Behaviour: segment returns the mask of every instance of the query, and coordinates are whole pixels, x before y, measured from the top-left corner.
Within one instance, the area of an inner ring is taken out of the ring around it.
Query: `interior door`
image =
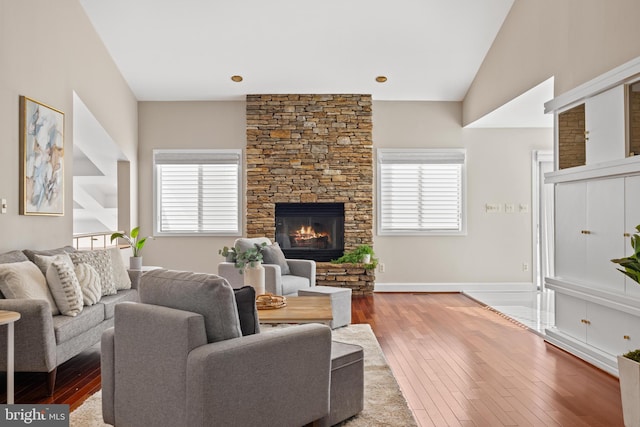
[[[538,170],[537,175],[537,187],[536,196],[538,200],[537,210],[535,218],[537,232],[535,237],[536,241],[535,248],[537,256],[537,269],[536,280],[538,289],[544,290],[544,277],[553,277],[555,273],[554,262],[554,184],[545,184],[544,179],[544,174],[554,170],[553,158],[549,155],[544,161],[540,156],[536,166]]]

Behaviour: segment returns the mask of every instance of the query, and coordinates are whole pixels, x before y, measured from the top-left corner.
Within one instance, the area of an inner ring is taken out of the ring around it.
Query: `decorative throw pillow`
[[[112,265],[113,269],[113,273],[115,284],[117,290],[130,289],[131,287],[131,280],[128,273],[127,269],[124,264],[120,249],[117,246],[112,248],[108,248],[107,250],[111,258]]]
[[[82,293],[84,305],[89,306],[96,304],[101,299],[102,293],[100,278],[96,270],[91,265],[84,263],[75,265],[75,273],[79,283]]]
[[[82,311],[83,307],[83,301],[82,292],[72,264],[71,265],[63,259],[58,259],[51,262],[46,275],[48,284],[54,299],[61,313],[65,315],[74,317]]]
[[[92,266],[97,272],[100,278],[102,291],[102,295],[115,295],[117,292],[114,279],[111,257],[106,250],[95,250],[93,251],[78,251],[69,254],[74,264],[86,263]]]
[[[60,254],[47,256],[38,254],[34,254],[34,258],[33,262],[36,264],[46,278],[46,276],[49,267],[54,260],[63,260],[71,266],[73,266],[71,259],[67,253],[62,253]]]
[[[67,253],[74,252],[77,250],[72,246],[65,246],[63,247],[46,250],[35,250],[27,249],[23,250],[24,255],[31,261],[34,262],[35,260],[35,255],[50,256]]]
[[[282,275],[286,275],[290,274],[290,269],[285,258],[285,256],[277,242],[276,242],[271,245],[268,245],[262,248],[263,260],[263,264],[276,264],[280,266]]]
[[[29,260],[23,252],[24,251],[15,250],[1,254],[0,255],[0,264],[10,263],[21,262]]]
[[[35,264],[30,261],[23,261],[14,263],[4,264],[0,264],[0,290],[5,297],[9,299],[40,299],[45,300],[50,304],[52,316],[60,313],[47,285],[45,277]]]
[[[240,322],[240,326],[243,336],[260,333],[258,315],[256,305],[256,296],[255,289],[251,286],[245,286],[241,288],[234,289],[234,293]]]

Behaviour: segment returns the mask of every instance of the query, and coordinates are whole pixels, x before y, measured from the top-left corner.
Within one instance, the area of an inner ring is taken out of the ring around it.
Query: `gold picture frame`
[[[21,215],[41,215],[64,216],[64,113],[56,109],[25,96],[20,96],[20,202],[19,207]]]

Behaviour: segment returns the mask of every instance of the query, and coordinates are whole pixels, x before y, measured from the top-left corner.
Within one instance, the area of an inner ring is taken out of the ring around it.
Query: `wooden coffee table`
[[[258,315],[260,323],[270,324],[289,323],[321,323],[329,325],[332,319],[331,299],[323,296],[308,296],[298,297],[294,296],[290,297],[286,297],[287,306],[277,309],[266,309],[258,310]]]

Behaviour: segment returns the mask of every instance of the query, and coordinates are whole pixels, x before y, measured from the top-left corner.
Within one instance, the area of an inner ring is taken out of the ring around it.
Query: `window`
[[[377,199],[378,235],[390,235],[465,234],[464,200],[465,182],[465,161],[466,153],[464,149],[377,149],[377,185],[378,195]]]
[[[155,199],[154,228],[156,235],[239,235],[241,231],[240,214],[241,199],[240,184],[242,150],[153,150]]]

